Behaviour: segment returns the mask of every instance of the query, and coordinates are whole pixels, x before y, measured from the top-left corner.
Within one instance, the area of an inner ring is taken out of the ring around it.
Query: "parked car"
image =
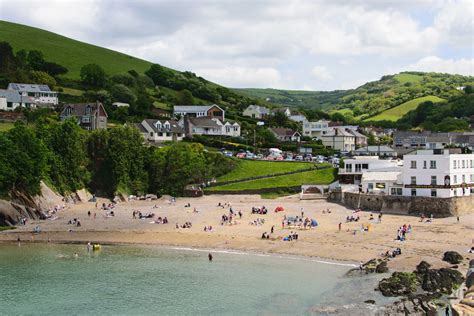
[[[243,159],[241,158],[246,158],[246,154],[242,152],[238,152],[240,153],[237,153],[235,157],[238,158]]]
[[[295,161],[303,161],[303,156],[302,155],[298,155],[295,157]]]
[[[265,157],[261,154],[257,154],[256,157],[256,159],[260,160],[264,158]]]
[[[248,154],[247,152],[245,158],[250,159],[255,159],[256,157],[256,155],[252,153],[248,152]]]

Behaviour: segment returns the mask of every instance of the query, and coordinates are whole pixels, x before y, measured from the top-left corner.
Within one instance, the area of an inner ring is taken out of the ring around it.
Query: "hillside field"
[[[253,189],[274,188],[284,188],[293,186],[297,186],[305,184],[328,184],[335,181],[336,177],[334,168],[326,168],[326,169],[310,171],[288,175],[274,177],[270,178],[248,181],[213,187],[205,190],[210,191],[215,191],[224,190],[237,191]]]
[[[309,169],[314,164],[306,162],[277,162],[267,161],[245,160],[238,160],[238,166],[234,170],[227,174],[217,179],[218,182],[237,180],[245,179],[253,177],[261,176],[265,176],[299,170]]]
[[[408,101],[390,109],[386,110],[375,116],[366,119],[363,121],[380,121],[385,120],[394,122],[398,120],[407,113],[415,109],[422,103],[428,101],[432,101],[433,103],[444,102],[445,100],[436,96],[427,96]]]
[[[420,81],[424,78],[420,75],[413,74],[407,73],[402,73],[394,75],[394,79],[403,84],[405,83],[409,83],[422,82]]]
[[[90,63],[94,63],[99,65],[110,75],[126,72],[133,69],[140,73],[144,73],[150,66],[150,62],[121,53],[108,49],[89,44],[75,40],[50,32],[36,28],[4,21],[0,21],[0,40],[9,42],[15,51],[22,49],[31,50],[39,50],[44,54],[45,60],[55,62],[65,67],[70,71],[64,77],[75,79],[79,78],[81,67]]]

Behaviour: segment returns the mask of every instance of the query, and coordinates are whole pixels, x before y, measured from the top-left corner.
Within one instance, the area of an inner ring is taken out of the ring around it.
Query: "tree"
[[[15,71],[16,63],[15,57],[11,45],[7,42],[0,42],[0,73],[11,73]]]
[[[47,85],[51,87],[53,87],[57,84],[55,79],[47,73],[46,72],[38,71],[31,71],[30,76],[34,83]]]
[[[95,64],[89,64],[82,67],[80,72],[80,76],[83,83],[88,86],[93,87],[99,88],[104,86],[106,82],[106,75],[104,70],[99,65]]]
[[[174,75],[172,71],[161,66],[162,65],[156,64],[152,64],[154,65],[151,65],[150,69],[145,72],[146,75],[152,79],[155,85],[167,86],[168,84],[168,80],[174,77]]]
[[[56,63],[52,62],[44,62],[41,70],[45,72],[54,77],[64,74],[68,72],[68,69]]]
[[[40,191],[40,183],[47,170],[47,149],[41,140],[39,140],[34,132],[31,128],[26,127],[23,123],[17,122],[13,128],[7,132],[7,136],[12,145],[9,150],[9,154],[14,157],[10,162],[11,170],[13,168],[15,177],[12,180],[12,189],[18,190],[32,194],[38,194]]]
[[[177,95],[177,102],[178,104],[187,105],[192,105],[194,104],[194,100],[193,95],[189,90],[185,89],[180,91],[179,91]]]
[[[14,169],[11,163],[15,158],[13,155],[13,149],[15,145],[10,140],[5,133],[0,133],[0,147],[3,150],[0,150],[0,196],[3,196],[7,194],[9,190],[11,190],[16,179],[18,170]]]
[[[42,52],[37,50],[32,50],[28,52],[28,54],[27,59],[29,67],[33,70],[39,71],[43,70],[45,61]]]
[[[117,84],[112,87],[111,92],[112,97],[114,101],[123,102],[131,104],[134,104],[137,100],[137,96],[126,86],[122,84]]]

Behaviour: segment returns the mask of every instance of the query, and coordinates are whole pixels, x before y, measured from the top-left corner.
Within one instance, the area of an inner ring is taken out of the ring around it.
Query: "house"
[[[377,156],[368,156],[364,157],[356,156],[350,159],[343,159],[344,166],[341,168],[339,168],[339,182],[343,184],[361,184],[363,174],[376,171],[379,172],[386,172],[390,171],[397,172],[402,172],[401,162],[394,160],[385,160],[381,159]]]
[[[114,102],[113,104],[112,102],[112,105],[118,108],[119,107],[127,107],[131,106],[127,103],[118,102]]]
[[[103,129],[107,128],[107,120],[108,116],[102,103],[98,102],[94,103],[88,103],[68,104],[64,105],[63,109],[60,115],[61,122],[71,117],[73,117],[77,119],[79,125],[86,130],[90,130]]]
[[[314,137],[318,137],[324,134],[328,131],[329,127],[329,121],[325,120],[321,120],[317,121],[313,121],[315,122],[308,121],[304,121],[303,124],[303,136]]]
[[[359,147],[367,146],[367,137],[359,132],[357,129],[347,129],[346,127],[346,131],[347,131],[355,137],[355,142],[356,148]]]
[[[291,111],[291,113],[289,117],[290,120],[300,123],[303,123],[308,120],[307,119],[305,115],[303,113],[296,111]]]
[[[270,132],[272,132],[272,134],[274,134],[278,141],[287,142],[293,141],[294,142],[300,142],[300,140],[301,134],[298,132],[288,128],[269,128]]]
[[[394,192],[401,192],[403,187],[400,183],[402,174],[402,169],[398,170],[374,171],[369,171],[362,174],[361,183],[361,191],[365,193],[380,194],[390,195]]]
[[[272,115],[276,115],[275,114],[280,112],[284,114],[286,115],[284,116],[290,117],[291,115],[291,110],[287,107],[285,108],[277,108],[272,110]]]
[[[58,93],[50,89],[48,85],[36,84],[12,83],[10,83],[7,88],[7,90],[14,91],[25,97],[32,97],[35,101],[38,106],[54,106],[58,104]]]
[[[213,104],[213,105],[200,106],[190,105],[178,105],[174,106],[173,113],[175,117],[183,117],[185,116],[198,118],[203,117],[217,118],[223,121],[225,120],[225,111],[217,105]]]
[[[270,110],[267,108],[262,106],[256,105],[249,105],[243,112],[243,116],[249,117],[257,119],[263,119],[269,115],[270,114]]]
[[[403,188],[402,195],[409,196],[440,197],[444,198],[460,196],[468,196],[474,192],[474,154],[462,154],[460,149],[431,149],[427,150],[419,150],[413,153],[404,156],[403,179]]]
[[[186,116],[180,119],[179,124],[184,128],[186,135],[192,136],[193,135],[206,135],[239,137],[241,132],[240,125],[236,122],[222,121],[215,117],[190,117]]]
[[[359,148],[354,151],[353,152],[354,155],[359,156],[369,156],[390,157],[397,157],[397,152],[392,148],[388,146],[384,145],[379,145],[381,146],[368,146]]]
[[[7,111],[14,111],[17,107],[30,108],[36,108],[36,102],[34,98],[28,96],[24,96],[15,91],[10,90],[6,90],[0,89],[0,110]]]
[[[171,118],[171,116],[170,111],[163,109],[158,108],[154,108],[150,111],[155,115],[156,115],[160,117],[167,118]]]
[[[355,136],[351,133],[342,128],[336,127],[330,129],[324,134],[318,137],[327,148],[331,148],[337,150],[343,151],[350,152],[356,149]]]
[[[185,135],[185,132],[183,127],[179,125],[177,120],[172,119],[168,120],[146,119],[139,123],[137,127],[141,132],[144,136],[145,139],[151,142],[179,141],[181,141]]]

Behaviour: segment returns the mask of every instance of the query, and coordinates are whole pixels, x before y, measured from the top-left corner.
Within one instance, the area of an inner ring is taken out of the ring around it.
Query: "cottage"
[[[287,142],[293,141],[296,142],[300,142],[301,134],[298,132],[288,128],[269,128],[270,132],[276,137],[278,141]]]
[[[287,107],[285,108],[277,108],[272,110],[272,114],[275,115],[277,113],[283,113],[285,116],[290,117],[291,115],[291,110]]]
[[[102,129],[107,128],[107,118],[108,116],[101,102],[97,102],[95,103],[90,103],[68,104],[65,105],[60,115],[60,119],[63,121],[69,118],[73,117],[77,119],[78,123],[81,127],[85,129],[90,130]]]
[[[349,152],[355,150],[355,136],[351,133],[344,129],[336,127],[330,129],[324,134],[318,137],[327,148],[331,148],[337,150]]]
[[[226,136],[239,137],[241,132],[240,125],[236,122],[232,123],[228,121],[222,121],[217,118],[205,117],[188,117],[186,116],[179,121],[180,125],[184,127],[186,134],[190,136],[195,135],[203,135]]]
[[[297,111],[291,111],[291,113],[289,117],[290,120],[300,123],[303,123],[307,121],[307,119],[305,115]]]
[[[223,121],[225,120],[225,111],[217,105],[213,104],[213,105],[200,106],[190,105],[178,105],[174,106],[173,112],[175,117],[183,117],[185,116],[198,118],[203,117],[217,118]]]
[[[173,119],[167,120],[146,119],[136,126],[141,132],[144,136],[145,139],[151,142],[178,141],[181,141],[185,135],[184,128],[179,125],[177,121]]]
[[[14,91],[18,93],[24,97],[32,97],[35,101],[38,106],[54,106],[58,104],[58,93],[50,89],[48,85],[38,84],[11,83],[7,86],[7,90]]]
[[[36,108],[36,102],[34,98],[29,96],[24,96],[15,91],[10,90],[6,90],[0,89],[0,110],[7,111],[14,111],[17,107],[28,108]]]
[[[270,113],[270,110],[267,108],[262,106],[256,105],[249,105],[243,112],[243,116],[245,116],[257,119],[263,119],[267,117]]]

